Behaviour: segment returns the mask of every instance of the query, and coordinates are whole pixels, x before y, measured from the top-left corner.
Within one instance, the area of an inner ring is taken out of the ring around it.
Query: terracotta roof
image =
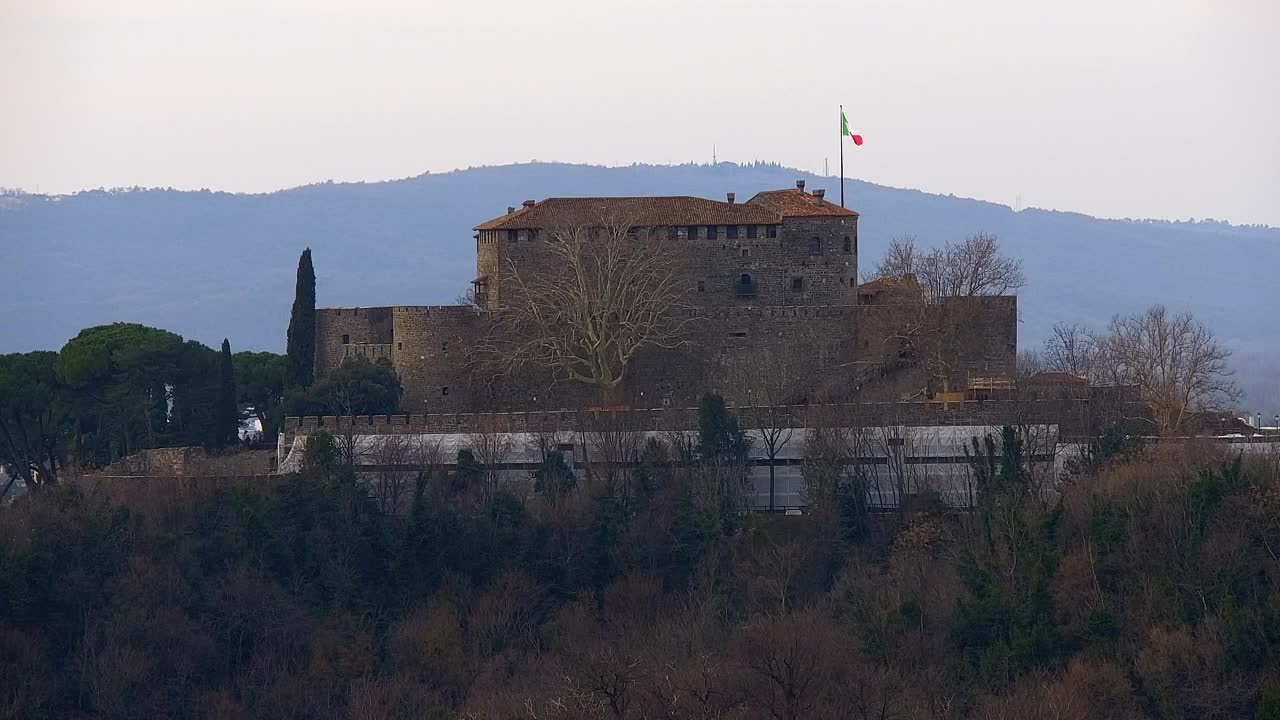
[[[1025,382],[1036,384],[1088,384],[1087,378],[1069,373],[1061,372],[1040,372],[1026,378]]]
[[[778,224],[782,221],[780,211],[768,206],[756,204],[737,204],[687,196],[656,197],[549,198],[530,206],[526,206],[477,226],[473,230],[500,230],[581,226],[599,224],[607,217],[639,226],[653,226]]]
[[[824,198],[820,204],[816,196],[798,189],[781,190],[760,192],[748,201],[748,204],[767,204],[776,208],[785,216],[841,216],[858,217],[857,212],[840,207],[838,201],[834,202],[829,198]]]
[[[921,290],[914,274],[910,274],[903,277],[881,277],[859,285],[857,289],[858,294],[871,295],[887,292],[896,292],[900,291],[917,293]]]

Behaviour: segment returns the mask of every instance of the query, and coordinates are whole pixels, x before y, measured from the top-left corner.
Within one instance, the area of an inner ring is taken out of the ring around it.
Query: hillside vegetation
[[[1280,718],[1280,462],[1274,457],[1242,461],[1210,446],[1095,447],[1092,464],[1065,482],[1060,499],[1038,500],[1009,433],[1003,445],[975,445],[979,498],[974,512],[957,514],[923,506],[906,515],[870,516],[844,493],[805,518],[726,513],[704,439],[699,463],[675,471],[664,460],[673,449],[652,445],[635,476],[560,478],[564,492],[547,502],[545,471],[530,478],[542,500],[513,486],[493,493],[474,457],[449,476],[424,471],[406,511],[388,515],[320,441],[302,474],[255,486],[193,481],[68,485],[31,496],[0,512],[0,718],[805,718],[1056,718]]]

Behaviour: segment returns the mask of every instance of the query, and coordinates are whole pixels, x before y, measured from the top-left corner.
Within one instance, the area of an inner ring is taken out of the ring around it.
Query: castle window
[[[705,292],[705,281],[699,280],[697,283],[697,292],[702,293],[700,292]]]
[[[512,242],[516,242],[518,240],[518,236],[519,230],[507,230],[507,237],[508,241]]]
[[[688,226],[686,229],[686,234],[688,239],[692,240],[697,239],[698,235],[697,226]]]
[[[350,342],[350,337],[347,333],[342,336],[342,344],[346,345],[351,343]]]
[[[667,227],[667,236],[669,240],[674,240],[678,238],[679,234],[679,228],[673,226]]]
[[[749,257],[750,251],[748,248],[742,248],[741,251],[741,256],[744,258]]]
[[[397,348],[398,350],[402,350],[403,349],[403,345],[402,341],[397,343]]]
[[[718,235],[718,226],[713,225],[709,225],[707,228],[707,240],[713,240],[717,239]]]
[[[727,232],[726,239],[734,240],[738,239],[739,233],[739,227],[736,225],[730,225],[726,227]]]
[[[852,245],[850,237],[845,236],[843,240],[843,252],[846,254],[852,254]]]
[[[791,289],[794,291],[799,291],[803,290],[804,286],[804,281],[802,277],[793,277],[791,281]]]
[[[768,225],[766,231],[766,238],[772,239],[777,237],[777,225]]]
[[[818,256],[822,254],[822,243],[820,239],[815,237],[810,240],[809,245],[809,254],[812,256]]]
[[[747,225],[747,239],[758,239],[758,225]]]
[[[538,229],[531,229],[527,231],[527,237],[529,241],[536,240],[538,235]]]
[[[449,387],[447,386],[442,386],[441,389],[441,396],[448,396],[449,392]]]
[[[442,353],[447,354],[448,352],[448,343],[446,342],[442,344]]]

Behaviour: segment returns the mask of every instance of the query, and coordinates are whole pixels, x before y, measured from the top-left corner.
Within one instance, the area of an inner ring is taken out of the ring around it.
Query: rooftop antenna
[[[823,173],[824,177],[830,176],[829,175],[828,158],[824,158],[824,168]]]
[[[715,144],[713,144],[713,159],[712,166],[717,165],[716,148]]]

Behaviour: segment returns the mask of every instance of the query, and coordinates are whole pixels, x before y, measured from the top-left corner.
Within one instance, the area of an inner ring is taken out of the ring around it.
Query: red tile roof
[[[914,274],[909,274],[903,277],[881,277],[859,285],[856,291],[861,295],[873,295],[891,292],[901,292],[920,293],[921,289]]]
[[[857,212],[840,207],[839,202],[834,202],[829,198],[824,198],[819,205],[818,197],[798,189],[781,190],[760,192],[748,201],[747,205],[758,204],[765,204],[775,207],[785,216],[838,216],[859,217]]]
[[[782,219],[779,209],[759,204],[737,204],[687,196],[657,197],[548,198],[531,206],[526,206],[477,226],[474,230],[501,230],[581,226],[598,224],[605,220],[625,222],[637,226],[653,226],[779,224]]]
[[[1068,385],[1077,384],[1088,384],[1087,378],[1069,373],[1048,371],[1037,373],[1027,378],[1024,382],[1035,384],[1064,384]]]

